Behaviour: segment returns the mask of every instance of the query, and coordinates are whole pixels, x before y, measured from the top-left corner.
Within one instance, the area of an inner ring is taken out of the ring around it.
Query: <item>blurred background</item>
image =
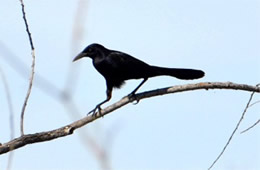
[[[35,81],[25,114],[25,134],[51,130],[65,125],[84,117],[96,104],[105,99],[105,80],[94,68],[90,59],[83,59],[72,64],[72,59],[88,45],[95,42],[102,44],[108,48],[125,52],[150,64],[159,66],[202,69],[207,74],[203,79],[192,81],[183,81],[163,76],[150,79],[138,92],[176,85],[208,81],[231,82],[255,85],[260,82],[260,0],[224,0],[212,1],[202,0],[192,1],[162,0],[158,1],[138,0],[127,1],[123,0],[78,0],[62,1],[40,0],[36,1],[25,0],[25,9],[36,52]],[[78,169],[152,170],[172,170],[207,169],[220,153],[236,125],[251,94],[243,91],[223,90],[200,90],[173,94],[141,100],[137,105],[130,104],[76,131],[73,135],[47,142],[29,145],[14,151],[11,167],[12,170]],[[20,2],[17,0],[1,1],[0,10],[0,72],[2,77],[0,85],[0,144],[9,141],[12,134],[19,138],[20,114],[28,86],[31,63],[31,50],[22,15]],[[260,135],[258,126],[243,134],[239,134],[259,119],[260,104],[256,104],[249,109],[237,133],[226,151],[213,169],[224,170],[253,170],[260,169]],[[114,90],[112,100],[103,107],[119,100],[133,90],[142,80],[129,80],[121,90]],[[10,115],[4,79],[10,92],[13,114],[13,131],[10,121]],[[0,169],[7,168],[9,154],[0,155]],[[259,101],[259,94],[255,94],[253,102]]]

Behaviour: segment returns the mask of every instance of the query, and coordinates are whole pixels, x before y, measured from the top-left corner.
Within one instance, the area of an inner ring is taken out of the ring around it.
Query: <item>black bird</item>
[[[97,109],[99,111],[101,110],[100,106],[107,102],[111,99],[112,93],[113,88],[120,88],[124,84],[125,80],[134,79],[138,79],[142,78],[143,80],[130,94],[130,96],[134,96],[137,90],[151,77],[159,76],[163,75],[172,76],[176,78],[185,80],[202,78],[204,76],[204,72],[200,70],[189,69],[175,68],[167,68],[152,66],[125,53],[113,50],[108,49],[103,46],[95,43],[88,46],[79,54],[75,57],[73,61],[79,60],[84,57],[91,57],[94,66],[99,73],[102,74],[106,81],[107,88],[106,92],[107,98],[96,106],[93,110],[88,113],[95,113]]]

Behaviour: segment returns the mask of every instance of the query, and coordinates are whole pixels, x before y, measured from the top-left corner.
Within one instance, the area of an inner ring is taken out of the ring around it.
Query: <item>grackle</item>
[[[94,114],[98,109],[98,113],[101,109],[101,105],[107,102],[111,99],[112,93],[113,88],[120,88],[124,84],[125,80],[134,79],[143,79],[143,81],[131,92],[129,96],[134,96],[137,90],[151,77],[166,75],[168,76],[172,76],[176,78],[185,80],[202,78],[204,76],[204,72],[200,70],[191,69],[175,68],[166,68],[162,67],[152,66],[125,53],[118,51],[108,49],[103,46],[95,43],[88,46],[79,54],[75,57],[73,61],[79,60],[84,57],[88,57],[92,59],[94,66],[99,73],[102,74],[106,81],[107,90],[106,91],[107,98],[96,106],[93,110],[91,110],[88,114],[92,113]]]

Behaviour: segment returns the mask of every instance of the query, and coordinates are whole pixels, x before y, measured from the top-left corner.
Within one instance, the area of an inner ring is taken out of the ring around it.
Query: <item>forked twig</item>
[[[245,108],[236,126],[228,140],[226,144],[223,148],[219,155],[218,156],[211,165],[208,169],[209,170],[213,167],[223,154],[227,148],[231,141],[233,137],[241,123],[246,113],[248,108],[250,107],[250,103],[252,99],[255,92],[256,91],[252,92]],[[258,86],[259,85],[255,86],[258,87]]]

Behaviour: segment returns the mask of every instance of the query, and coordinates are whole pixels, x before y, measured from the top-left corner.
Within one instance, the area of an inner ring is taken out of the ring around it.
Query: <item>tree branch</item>
[[[224,89],[239,90],[253,92],[260,93],[260,87],[253,86],[244,84],[238,84],[230,82],[203,82],[203,83],[180,85],[154,90],[136,94],[136,98],[132,98],[124,97],[119,101],[107,107],[100,112],[95,115],[90,115],[63,127],[50,131],[32,134],[24,135],[20,137],[10,141],[0,146],[0,154],[3,154],[13,150],[17,149],[26,145],[39,142],[43,142],[51,140],[69,135],[73,133],[77,129],[115,110],[123,106],[136,100],[140,100],[151,97],[173,93],[195,90],[204,89],[208,90],[209,89]]]
[[[28,35],[31,48],[32,62],[31,69],[31,73],[29,83],[29,85],[25,99],[22,107],[20,125],[20,131],[21,135],[24,135],[24,117],[25,111],[27,104],[28,101],[31,93],[33,82],[34,76],[35,60],[35,51],[31,34],[29,30],[29,26],[26,18],[25,7],[23,1],[24,0],[20,0],[21,5],[22,9],[23,19],[26,27],[26,31]]]

